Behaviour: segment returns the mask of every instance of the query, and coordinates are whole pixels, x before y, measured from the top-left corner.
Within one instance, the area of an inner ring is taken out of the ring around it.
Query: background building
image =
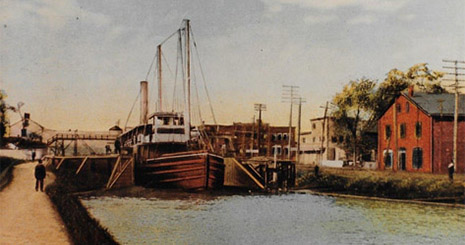
[[[310,120],[311,124],[311,130],[301,133],[300,142],[300,146],[299,163],[304,164],[315,164],[319,163],[324,165],[337,167],[341,167],[343,163],[346,159],[346,155],[344,150],[338,146],[338,143],[342,142],[343,139],[335,136],[334,129],[334,121],[329,117],[325,118],[315,118]]]
[[[440,94],[414,93],[411,88],[408,93],[402,93],[378,121],[378,148],[379,156],[378,161],[380,169],[385,169],[439,173],[447,173],[447,166],[453,158],[453,126],[455,95],[447,93]],[[456,171],[463,173],[465,166],[465,96],[460,96],[458,130],[457,165]]]
[[[275,152],[276,152],[278,159],[288,159],[288,154],[290,149],[291,159],[295,159],[296,152],[295,127],[291,127],[291,146],[289,150],[289,127],[285,126],[271,126],[267,123],[262,123],[259,130],[259,123],[234,123],[231,125],[204,125],[207,134],[210,140],[211,145],[216,152],[221,152],[225,155],[234,156],[240,158],[247,158],[255,156],[260,156],[273,157]],[[258,136],[260,131],[260,137]]]

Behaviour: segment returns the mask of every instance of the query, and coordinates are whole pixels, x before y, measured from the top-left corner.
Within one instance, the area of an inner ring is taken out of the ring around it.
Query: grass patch
[[[23,163],[26,161],[24,160],[11,158],[9,157],[0,157],[0,191],[11,183],[12,179],[12,176],[13,166],[17,164]]]
[[[88,212],[82,205],[78,196],[72,193],[91,190],[98,186],[102,186],[104,177],[97,175],[84,177],[76,176],[72,170],[63,168],[58,171],[48,170],[55,172],[56,178],[55,182],[46,188],[47,193],[59,212],[66,226],[72,240],[74,244],[118,244],[107,230],[99,224],[99,222],[90,216]]]
[[[464,197],[464,176],[456,176],[454,182],[450,182],[447,175],[442,175],[423,173],[412,173],[385,171],[375,171],[352,169],[340,169],[322,168],[318,177],[311,170],[307,170],[306,173],[301,173],[297,181],[297,186],[301,188],[307,188],[317,190],[324,192],[332,192],[357,195],[401,199],[437,200],[444,199],[459,201],[463,201]]]

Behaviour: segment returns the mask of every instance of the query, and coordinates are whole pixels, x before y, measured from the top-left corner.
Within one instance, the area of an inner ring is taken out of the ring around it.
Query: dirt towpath
[[[34,168],[36,163],[30,162],[15,166],[13,173],[13,179],[11,183],[0,192],[0,244],[71,244],[65,227],[59,215],[45,192],[36,192],[35,187]],[[45,180],[45,186],[53,182],[54,178],[52,174],[47,172]]]

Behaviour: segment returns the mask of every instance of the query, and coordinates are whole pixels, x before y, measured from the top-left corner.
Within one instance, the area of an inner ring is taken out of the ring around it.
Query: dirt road
[[[4,189],[0,193],[0,244],[70,244],[70,240],[61,218],[53,206],[45,192],[35,192],[34,168],[36,163],[28,163],[15,166],[13,173],[13,181]],[[53,181],[53,175],[48,172],[45,181],[45,186]]]

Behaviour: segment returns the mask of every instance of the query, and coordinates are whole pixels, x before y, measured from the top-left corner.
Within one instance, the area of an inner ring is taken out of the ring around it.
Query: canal
[[[88,197],[81,200],[91,213],[103,226],[107,227],[113,236],[122,244],[441,244],[463,244],[465,240],[465,209],[437,206],[319,196],[304,194],[260,195],[225,195],[173,193],[160,192],[149,197]]]

